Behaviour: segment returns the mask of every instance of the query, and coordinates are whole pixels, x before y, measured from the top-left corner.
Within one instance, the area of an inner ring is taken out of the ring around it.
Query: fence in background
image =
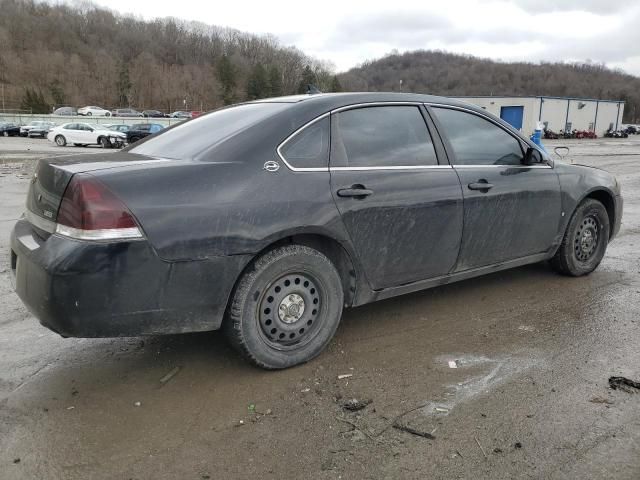
[[[14,123],[18,125],[26,125],[32,121],[47,121],[52,122],[58,125],[75,122],[82,123],[105,124],[127,124],[129,125],[141,123],[155,123],[168,126],[184,121],[184,119],[168,118],[154,118],[132,117],[110,117],[88,116],[62,116],[47,114],[29,114],[7,113],[0,113],[0,121],[5,121]]]

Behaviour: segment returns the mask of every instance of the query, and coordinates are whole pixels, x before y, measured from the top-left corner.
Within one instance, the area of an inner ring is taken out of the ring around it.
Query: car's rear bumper
[[[65,337],[107,337],[161,334],[213,330],[220,327],[233,284],[248,260],[245,256],[216,257],[198,261],[166,262],[157,256],[146,240],[109,243],[77,241],[52,234],[45,239],[27,220],[19,220],[11,234],[11,266],[16,292],[31,312],[47,327]]]

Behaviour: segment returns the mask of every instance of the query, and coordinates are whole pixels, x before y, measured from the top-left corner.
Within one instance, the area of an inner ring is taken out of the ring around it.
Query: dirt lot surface
[[[555,142],[571,144],[573,160],[612,171],[621,182],[626,204],[622,229],[597,272],[583,279],[557,276],[543,263],[348,310],[334,341],[323,355],[307,365],[280,372],[264,372],[247,365],[231,352],[218,333],[127,339],[63,339],[39,325],[9,287],[8,234],[21,212],[32,163],[0,165],[0,479],[299,479],[447,479],[451,478],[640,479],[640,394],[610,389],[607,382],[612,374],[640,379],[640,137],[621,140]],[[341,404],[351,399],[372,402],[357,412],[346,411]],[[392,428],[393,420],[434,437],[426,438]],[[5,139],[0,139],[0,153],[9,150]]]

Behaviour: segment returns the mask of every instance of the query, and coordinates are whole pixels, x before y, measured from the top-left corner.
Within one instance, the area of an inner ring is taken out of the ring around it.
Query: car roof
[[[331,108],[338,108],[341,106],[347,106],[351,104],[364,103],[387,102],[404,102],[435,103],[460,106],[463,105],[467,107],[468,103],[446,97],[416,93],[386,92],[344,92],[340,93],[325,93],[296,95],[279,97],[257,100],[249,103],[296,103],[305,102],[318,104],[335,105]]]

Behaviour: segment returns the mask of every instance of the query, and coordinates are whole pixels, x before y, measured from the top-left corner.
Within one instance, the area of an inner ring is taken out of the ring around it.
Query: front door
[[[561,204],[559,180],[554,169],[546,164],[527,166],[523,164],[525,143],[507,129],[483,116],[466,110],[440,107],[431,108],[448,149],[449,158],[460,178],[464,196],[464,233],[456,272],[494,264],[548,251],[557,234],[561,216]]]
[[[447,274],[454,267],[458,253],[462,230],[462,192],[456,173],[448,164],[438,164],[437,149],[444,154],[441,144],[434,145],[427,123],[424,107],[409,104],[382,106],[355,107],[332,114],[331,152],[330,165],[332,192],[343,221],[368,279],[374,289],[396,286]]]

